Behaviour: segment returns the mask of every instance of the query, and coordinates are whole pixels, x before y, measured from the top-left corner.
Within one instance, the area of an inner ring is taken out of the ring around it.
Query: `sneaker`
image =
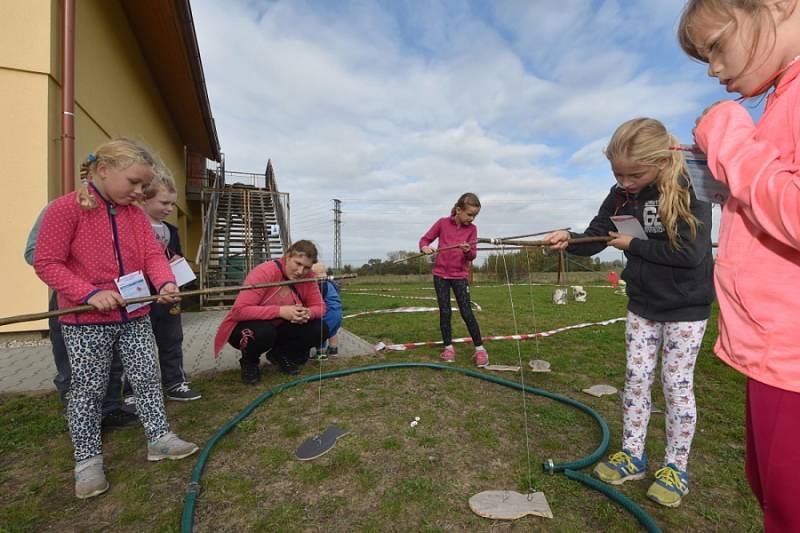
[[[300,366],[290,361],[284,356],[279,356],[277,359],[279,367],[281,372],[287,375],[296,375],[300,373]]]
[[[250,385],[254,385],[260,382],[261,378],[260,371],[258,363],[250,363],[240,359],[241,375],[241,381],[245,384]]]
[[[169,399],[179,401],[191,401],[200,399],[202,395],[190,389],[187,383],[184,382],[166,391],[166,397]]]
[[[131,395],[129,396],[125,396],[123,400],[123,408],[128,407],[133,407],[135,411],[136,399],[135,395]]]
[[[339,354],[338,347],[329,345],[327,348],[326,353],[329,356],[336,356]]]
[[[112,430],[124,427],[134,426],[140,423],[139,419],[136,414],[122,408],[117,408],[102,417],[101,426],[103,429]]]
[[[311,360],[325,360],[328,356],[324,348],[311,348],[309,358]]]
[[[453,363],[455,360],[455,352],[453,346],[448,346],[450,347],[446,347],[440,355],[441,360],[446,363]]]
[[[482,346],[476,348],[474,355],[475,365],[480,368],[485,367],[489,365],[489,360],[487,350]]]
[[[656,481],[650,487],[647,492],[647,497],[656,502],[667,507],[674,508],[679,506],[683,497],[689,492],[688,482],[688,473],[677,468],[674,464],[671,463],[655,472]]]
[[[90,498],[103,493],[109,488],[109,484],[106,479],[103,468],[103,456],[100,454],[77,463],[74,470],[75,484],[75,494],[77,498],[84,499]]]
[[[601,480],[612,485],[621,485],[626,481],[643,479],[647,473],[647,462],[646,453],[640,460],[634,457],[626,450],[624,450],[610,455],[608,461],[597,464],[592,472]]]
[[[158,439],[148,443],[148,452],[147,459],[150,461],[159,461],[165,459],[170,459],[175,460],[184,458],[193,454],[199,449],[197,445],[193,443],[184,441],[172,432],[168,432]]]

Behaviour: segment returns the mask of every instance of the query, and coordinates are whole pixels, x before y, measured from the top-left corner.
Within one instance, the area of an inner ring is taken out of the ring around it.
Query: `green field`
[[[265,402],[214,447],[203,476],[194,521],[197,531],[636,531],[640,524],[606,497],[560,475],[545,475],[540,466],[548,457],[562,463],[588,455],[597,447],[601,432],[589,416],[554,401],[451,372],[419,368],[362,373],[292,388]],[[56,394],[4,396],[0,405],[0,531],[64,530],[177,531],[194,459],[165,464],[147,464],[140,428],[121,429],[104,437],[109,493],[85,502],[73,498],[71,447]],[[760,531],[761,514],[744,477],[744,379],[716,359],[710,350],[716,335],[716,309],[698,360],[695,378],[699,421],[690,460],[691,491],[679,509],[664,509],[644,498],[652,478],[623,485],[621,491],[648,512],[664,531]],[[527,366],[529,359],[547,359],[554,370],[546,374],[523,373],[525,384],[578,400],[599,412],[610,425],[612,450],[620,446],[621,404],[619,395],[595,398],[580,390],[602,382],[622,389],[624,378],[623,324],[619,324],[564,332],[540,340],[487,342],[491,363]],[[626,299],[607,288],[587,286],[588,303],[551,304],[553,286],[491,286],[477,282],[471,296],[483,308],[477,315],[484,336],[524,333],[624,316]],[[259,394],[290,379],[269,368],[260,387],[242,386],[237,372],[216,372],[194,377],[193,386],[203,394],[203,400],[184,405],[168,404],[170,420],[181,435],[203,443]],[[470,496],[483,490],[512,489],[524,492],[531,486],[545,492],[555,516],[552,520],[529,516],[514,522],[491,521],[472,514],[467,503]],[[344,326],[371,342],[401,343],[439,339],[437,313],[365,315],[347,320]],[[397,296],[433,297],[429,283],[349,282],[343,295],[346,313],[403,306],[436,306],[432,301],[360,294],[356,288]],[[300,377],[354,367],[394,362],[438,362],[439,346],[307,364]],[[329,453],[312,462],[294,460],[294,450],[306,438],[334,423],[351,431]],[[652,415],[647,446],[653,473],[664,450],[664,414]],[[457,344],[457,366],[473,369],[471,344]],[[457,312],[453,320],[455,337],[468,335]],[[663,400],[657,380],[653,405],[663,410]],[[497,376],[519,382],[519,373],[501,373]],[[418,415],[421,423],[413,429],[408,422]]]

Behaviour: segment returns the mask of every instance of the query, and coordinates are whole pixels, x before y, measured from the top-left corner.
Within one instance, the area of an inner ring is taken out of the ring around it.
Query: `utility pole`
[[[341,243],[341,200],[337,199],[333,199],[334,205],[334,262],[333,266],[334,272],[341,272],[342,268]]]

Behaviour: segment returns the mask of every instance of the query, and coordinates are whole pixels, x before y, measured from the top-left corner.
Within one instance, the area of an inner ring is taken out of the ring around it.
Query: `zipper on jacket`
[[[116,222],[116,208],[111,202],[106,200],[93,184],[91,184],[92,187],[105,204],[111,225],[112,233],[112,238],[116,257],[119,269],[119,277],[124,276],[124,267],[122,259],[121,249],[119,245],[119,239]],[[122,322],[127,322],[129,318],[127,311],[125,307],[120,307],[120,314]]]

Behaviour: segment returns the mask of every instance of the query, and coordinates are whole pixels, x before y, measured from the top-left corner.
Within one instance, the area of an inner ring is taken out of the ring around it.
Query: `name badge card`
[[[195,275],[188,263],[184,257],[176,256],[170,261],[170,266],[176,279],[176,284],[180,287],[196,279]]]
[[[708,167],[707,156],[694,146],[681,145],[688,171],[690,180],[696,196],[701,201],[719,204],[723,204],[729,196],[730,192],[726,185],[716,180]]]
[[[619,215],[610,217],[617,229],[619,233],[643,240],[649,240],[642,226],[636,217],[629,215]]]
[[[137,271],[125,275],[114,280],[122,297],[127,300],[135,298],[149,296],[150,293],[148,285],[143,275],[142,271]],[[135,303],[127,306],[125,310],[129,313],[150,304],[146,303]]]

